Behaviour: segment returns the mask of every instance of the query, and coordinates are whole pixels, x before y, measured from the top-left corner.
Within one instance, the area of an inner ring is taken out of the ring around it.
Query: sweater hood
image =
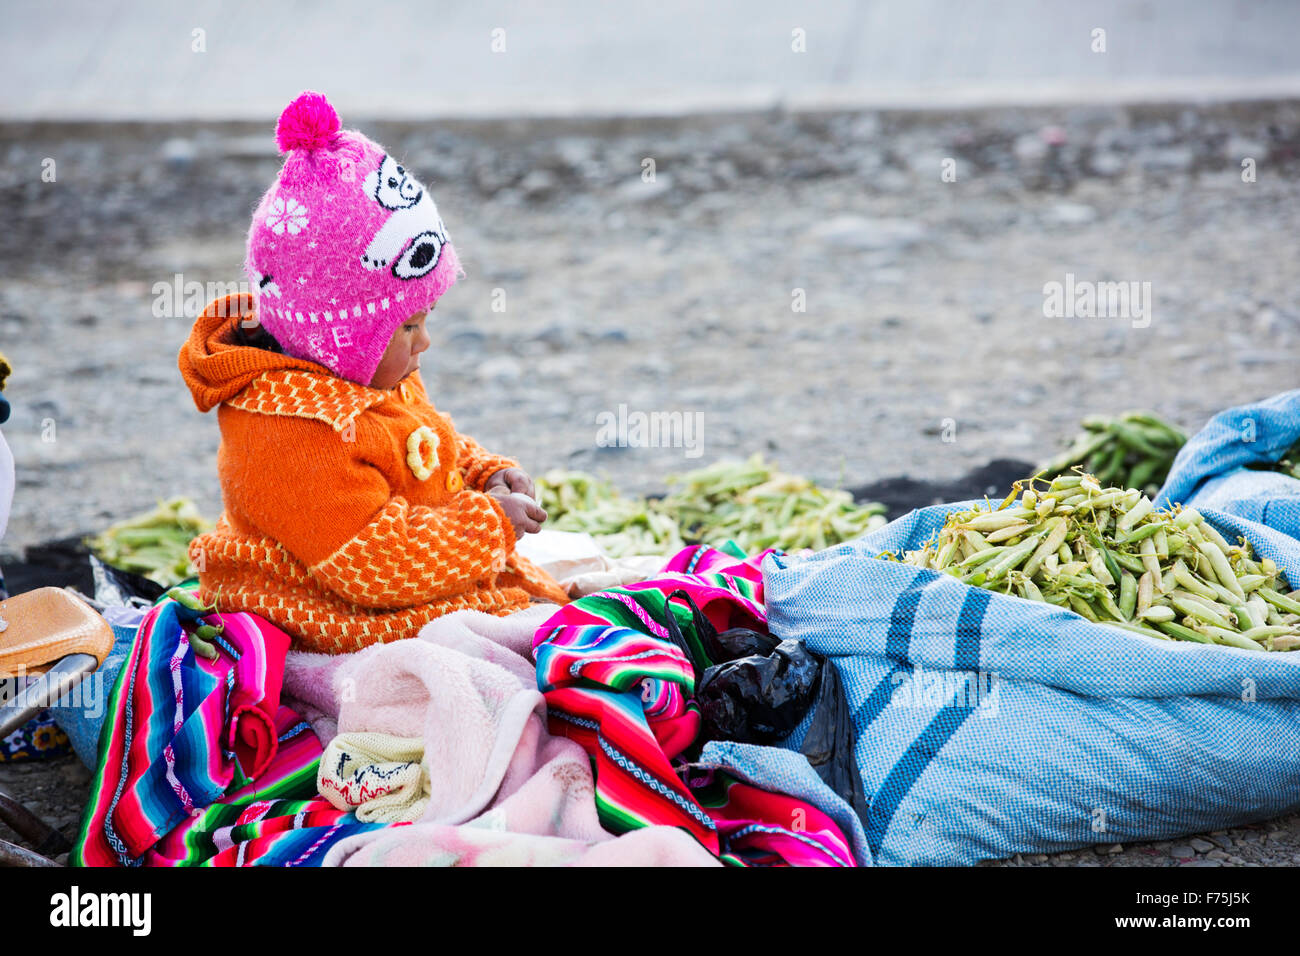
[[[317,419],[342,432],[367,408],[389,401],[432,405],[418,370],[412,371],[392,389],[371,388],[341,377],[319,363],[241,343],[236,324],[255,319],[255,301],[251,296],[235,295],[216,300],[200,315],[178,357],[179,368],[199,410],[204,413],[221,404],[257,413]]]
[[[270,372],[296,371],[331,376],[330,370],[317,363],[241,343],[236,336],[236,323],[251,320],[255,315],[255,301],[251,295],[237,294],[214,300],[196,320],[189,336],[179,353],[178,362],[181,374],[191,392],[198,411],[205,412],[237,396],[264,374]]]

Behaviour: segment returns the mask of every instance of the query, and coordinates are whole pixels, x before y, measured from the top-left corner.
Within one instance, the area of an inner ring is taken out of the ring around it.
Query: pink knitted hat
[[[463,273],[431,194],[385,149],[355,130],[341,130],[338,114],[322,94],[307,90],[291,102],[281,114],[275,133],[280,151],[287,155],[277,179],[262,198],[254,214],[248,237],[245,270],[256,291],[258,319],[289,355],[319,363],[344,378],[368,386],[396,329],[413,315],[434,303]]]

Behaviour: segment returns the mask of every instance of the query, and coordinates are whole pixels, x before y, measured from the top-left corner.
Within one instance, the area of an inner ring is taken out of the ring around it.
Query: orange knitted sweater
[[[255,612],[287,631],[300,649],[336,654],[411,636],[428,620],[456,610],[474,609],[502,616],[529,605],[532,596],[567,604],[568,598],[552,577],[515,552],[514,532],[497,499],[481,490],[490,475],[517,462],[488,453],[470,438],[457,434],[451,419],[431,406],[418,372],[408,375],[395,390],[374,389],[339,377],[316,363],[238,343],[234,324],[253,316],[253,297],[236,295],[214,301],[200,316],[179,355],[180,370],[201,413],[217,407],[222,439],[217,460],[225,508],[214,529],[191,542],[190,557],[199,571],[200,599],[216,602],[218,610]]]

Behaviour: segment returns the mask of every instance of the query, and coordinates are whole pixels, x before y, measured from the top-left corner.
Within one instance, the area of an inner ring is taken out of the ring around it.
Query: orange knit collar
[[[236,396],[226,401],[229,406],[258,413],[318,419],[327,423],[337,432],[343,431],[364,411],[374,405],[390,400],[412,402],[421,400],[428,401],[417,372],[402,381],[398,389],[390,390],[371,388],[334,375],[317,373],[296,369],[281,369],[263,373]]]

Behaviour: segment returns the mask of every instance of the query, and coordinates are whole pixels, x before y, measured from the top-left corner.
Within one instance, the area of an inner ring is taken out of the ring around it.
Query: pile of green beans
[[[846,490],[824,488],[801,476],[783,473],[757,455],[743,461],[726,460],[689,472],[667,476],[672,492],[661,499],[623,498],[610,484],[583,472],[549,471],[536,481],[540,502],[548,514],[547,528],[588,532],[613,556],[670,553],[688,544],[703,543],[719,548],[729,540],[751,555],[772,546],[786,552],[804,548],[823,549],[885,525],[885,507],[877,503],[857,504]]]
[[[685,546],[677,520],[656,507],[655,502],[639,497],[622,497],[611,484],[585,472],[550,470],[536,480],[538,499],[548,516],[545,527],[555,530],[590,533],[608,554],[615,557],[650,554],[670,554]]]
[[[780,472],[756,454],[745,461],[726,460],[685,474],[668,476],[667,481],[675,490],[661,502],[663,509],[678,520],[688,541],[720,545],[731,539],[750,555],[774,547],[786,552],[807,548],[821,550],[885,525],[885,507],[878,503],[857,504],[848,490],[824,488],[802,476]]]
[[[1150,413],[1131,411],[1114,418],[1088,417],[1081,422],[1083,431],[1077,435],[1068,449],[1040,467],[1038,473],[1045,477],[1069,474],[1077,467],[1092,475],[1104,486],[1114,485],[1138,489],[1154,497],[1167,477],[1174,459],[1188,438],[1180,430]]]
[[[1288,651],[1300,648],[1300,592],[1290,590],[1280,569],[1268,558],[1256,562],[1248,542],[1229,543],[1194,508],[1159,509],[1137,488],[1104,487],[1091,475],[1072,474],[1047,480],[1036,477],[1016,482],[1010,495],[999,505],[952,513],[936,537],[919,550],[903,553],[902,562],[952,575],[966,584],[1070,609],[1088,619],[1161,640],[1172,639],[1266,651]]]
[[[115,523],[99,534],[85,539],[84,544],[101,560],[114,567],[142,575],[164,587],[177,584],[194,574],[188,552],[190,541],[213,526],[201,515],[193,502],[186,497],[174,497],[158,504],[152,511]]]

